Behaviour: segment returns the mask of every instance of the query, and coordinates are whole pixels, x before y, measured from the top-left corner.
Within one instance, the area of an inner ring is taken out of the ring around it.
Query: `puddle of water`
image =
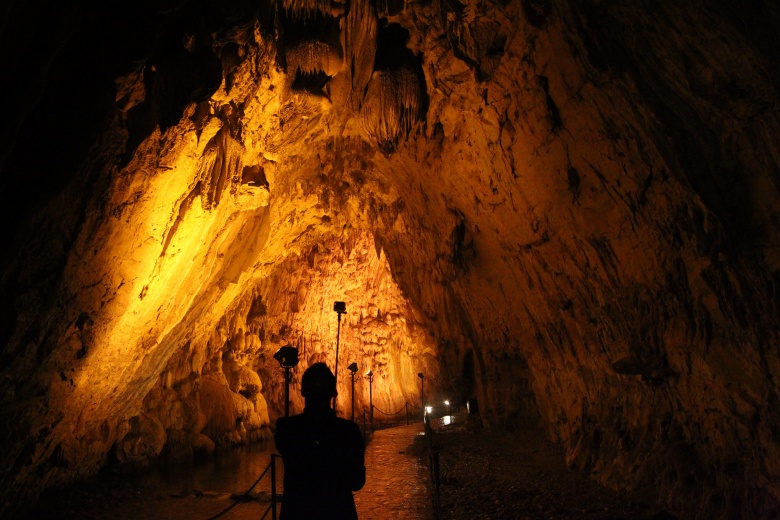
[[[272,441],[267,443],[239,447],[229,450],[218,452],[206,459],[182,463],[161,465],[146,472],[125,476],[123,480],[137,480],[137,485],[155,487],[171,493],[186,491],[206,491],[222,493],[243,493],[257,480],[267,467],[275,450]],[[270,490],[270,469],[261,482],[255,487],[254,491]],[[281,486],[283,467],[281,460],[276,459],[277,487]]]
[[[191,520],[211,517],[219,510],[234,503],[228,496],[244,494],[265,470],[275,452],[273,441],[218,452],[209,457],[193,461],[174,463],[170,462],[141,471],[121,472],[106,470],[94,477],[74,483],[68,487],[48,490],[24,519],[101,520],[108,518],[119,520],[134,520],[141,518],[168,520]],[[256,513],[267,505],[249,501],[234,509],[234,516],[226,515],[225,519],[245,518],[248,512]],[[271,489],[270,470],[252,490],[256,493],[269,493]],[[276,459],[277,479],[277,492],[282,493],[283,465],[280,459]]]

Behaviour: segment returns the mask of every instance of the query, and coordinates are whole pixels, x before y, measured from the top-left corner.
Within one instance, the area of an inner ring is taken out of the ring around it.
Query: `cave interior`
[[[136,467],[266,440],[283,408],[284,383],[275,354],[282,346],[296,347],[301,361],[292,372],[291,410],[303,410],[298,384],[303,369],[318,361],[335,364],[334,347],[339,340],[339,408],[346,414],[350,363],[359,367],[355,407],[370,406],[365,371],[372,370],[372,404],[384,410],[422,406],[419,374],[425,375],[426,399],[477,404],[482,427],[506,432],[534,424],[565,449],[567,464],[614,489],[649,490],[662,506],[686,518],[770,518],[780,513],[780,299],[780,11],[772,1],[434,0],[138,0],[119,7],[87,0],[10,2],[1,7],[0,46],[7,90],[0,155],[2,250],[0,254],[0,515],[22,510],[46,489],[77,482],[111,463]]]

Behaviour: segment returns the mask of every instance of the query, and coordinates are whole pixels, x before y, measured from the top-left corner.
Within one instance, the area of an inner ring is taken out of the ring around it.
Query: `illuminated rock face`
[[[758,4],[751,14],[713,4],[679,7],[671,0],[643,8],[584,2],[427,3],[290,1],[279,7],[237,4],[212,11],[194,3],[163,13],[138,7],[133,19],[157,22],[159,36],[144,51],[145,60],[116,64],[116,90],[101,137],[72,171],[51,173],[53,198],[27,210],[18,244],[3,261],[2,381],[4,511],[43,489],[93,472],[110,458],[141,466],[159,456],[179,457],[262,438],[284,407],[281,369],[272,356],[281,345],[294,344],[302,356],[293,378],[292,409],[299,412],[298,377],[315,361],[335,362],[336,301],[347,302],[340,333],[339,410],[350,408],[347,364],[357,361],[356,410],[369,406],[364,370],[374,370],[373,403],[385,412],[420,404],[418,371],[425,373],[431,396],[477,400],[487,426],[506,429],[537,420],[567,451],[568,462],[613,487],[649,490],[675,512],[706,517],[766,516],[780,504],[780,415],[777,411],[778,335],[778,142],[776,18]],[[24,177],[25,152],[37,138],[21,110],[4,153],[4,175]],[[57,61],[62,43],[53,29],[49,57]]]

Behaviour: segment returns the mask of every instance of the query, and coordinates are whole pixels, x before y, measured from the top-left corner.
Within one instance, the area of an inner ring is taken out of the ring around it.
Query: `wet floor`
[[[96,477],[88,479],[71,488],[50,491],[43,496],[37,509],[28,516],[29,520],[58,519],[62,520],[105,519],[125,520],[134,519],[208,520],[231,506],[230,510],[219,518],[229,520],[250,518],[258,520],[271,504],[266,500],[251,500],[237,501],[230,497],[245,493],[267,468],[274,452],[273,442],[260,445],[248,446],[217,453],[207,459],[155,467],[144,471],[122,474],[106,471]],[[271,474],[269,470],[253,490],[267,499],[271,489]],[[283,477],[283,464],[277,459],[276,464],[279,490]]]
[[[364,488],[355,494],[355,500],[360,518],[364,520],[429,520],[433,519],[429,471],[423,463],[425,451],[425,444],[420,436],[424,430],[422,422],[408,426],[402,426],[376,431],[367,447],[366,454],[367,479]]]
[[[269,471],[255,487],[253,499],[236,501],[235,497],[247,491],[267,468],[274,452],[273,442],[261,446],[245,447],[219,453],[206,460],[163,466],[131,474],[120,474],[107,472],[71,488],[47,493],[28,520],[141,519],[158,520],[235,520],[271,518],[270,505],[271,475]],[[432,519],[427,469],[420,454],[422,423],[380,430],[373,434],[366,451],[367,482],[364,489],[354,494],[360,520],[427,520]],[[278,458],[276,462],[278,492],[283,493],[283,465]]]

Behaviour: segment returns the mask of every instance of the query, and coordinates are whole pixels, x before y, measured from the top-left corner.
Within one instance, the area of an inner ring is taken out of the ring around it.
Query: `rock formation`
[[[46,488],[92,474],[109,461],[135,465],[262,439],[283,408],[281,369],[272,356],[281,345],[296,345],[302,358],[293,376],[292,409],[303,408],[296,390],[301,369],[318,360],[333,364],[337,324],[333,301],[347,302],[340,335],[339,408],[348,408],[350,362],[374,371],[374,404],[383,411],[420,403],[418,371],[425,374],[433,395],[476,400],[485,426],[505,430],[536,421],[567,450],[568,464],[615,488],[646,490],[684,518],[768,518],[780,509],[780,415],[778,411],[780,246],[779,17],[768,1],[632,2],[525,0],[354,0],[136,2],[118,14],[91,2],[71,0],[41,9],[16,1],[3,8],[3,67],[18,87],[6,111],[8,134],[1,143],[3,248],[0,266],[0,381],[2,513],[16,511]],[[361,376],[356,387],[357,410],[368,407],[368,385]]]

